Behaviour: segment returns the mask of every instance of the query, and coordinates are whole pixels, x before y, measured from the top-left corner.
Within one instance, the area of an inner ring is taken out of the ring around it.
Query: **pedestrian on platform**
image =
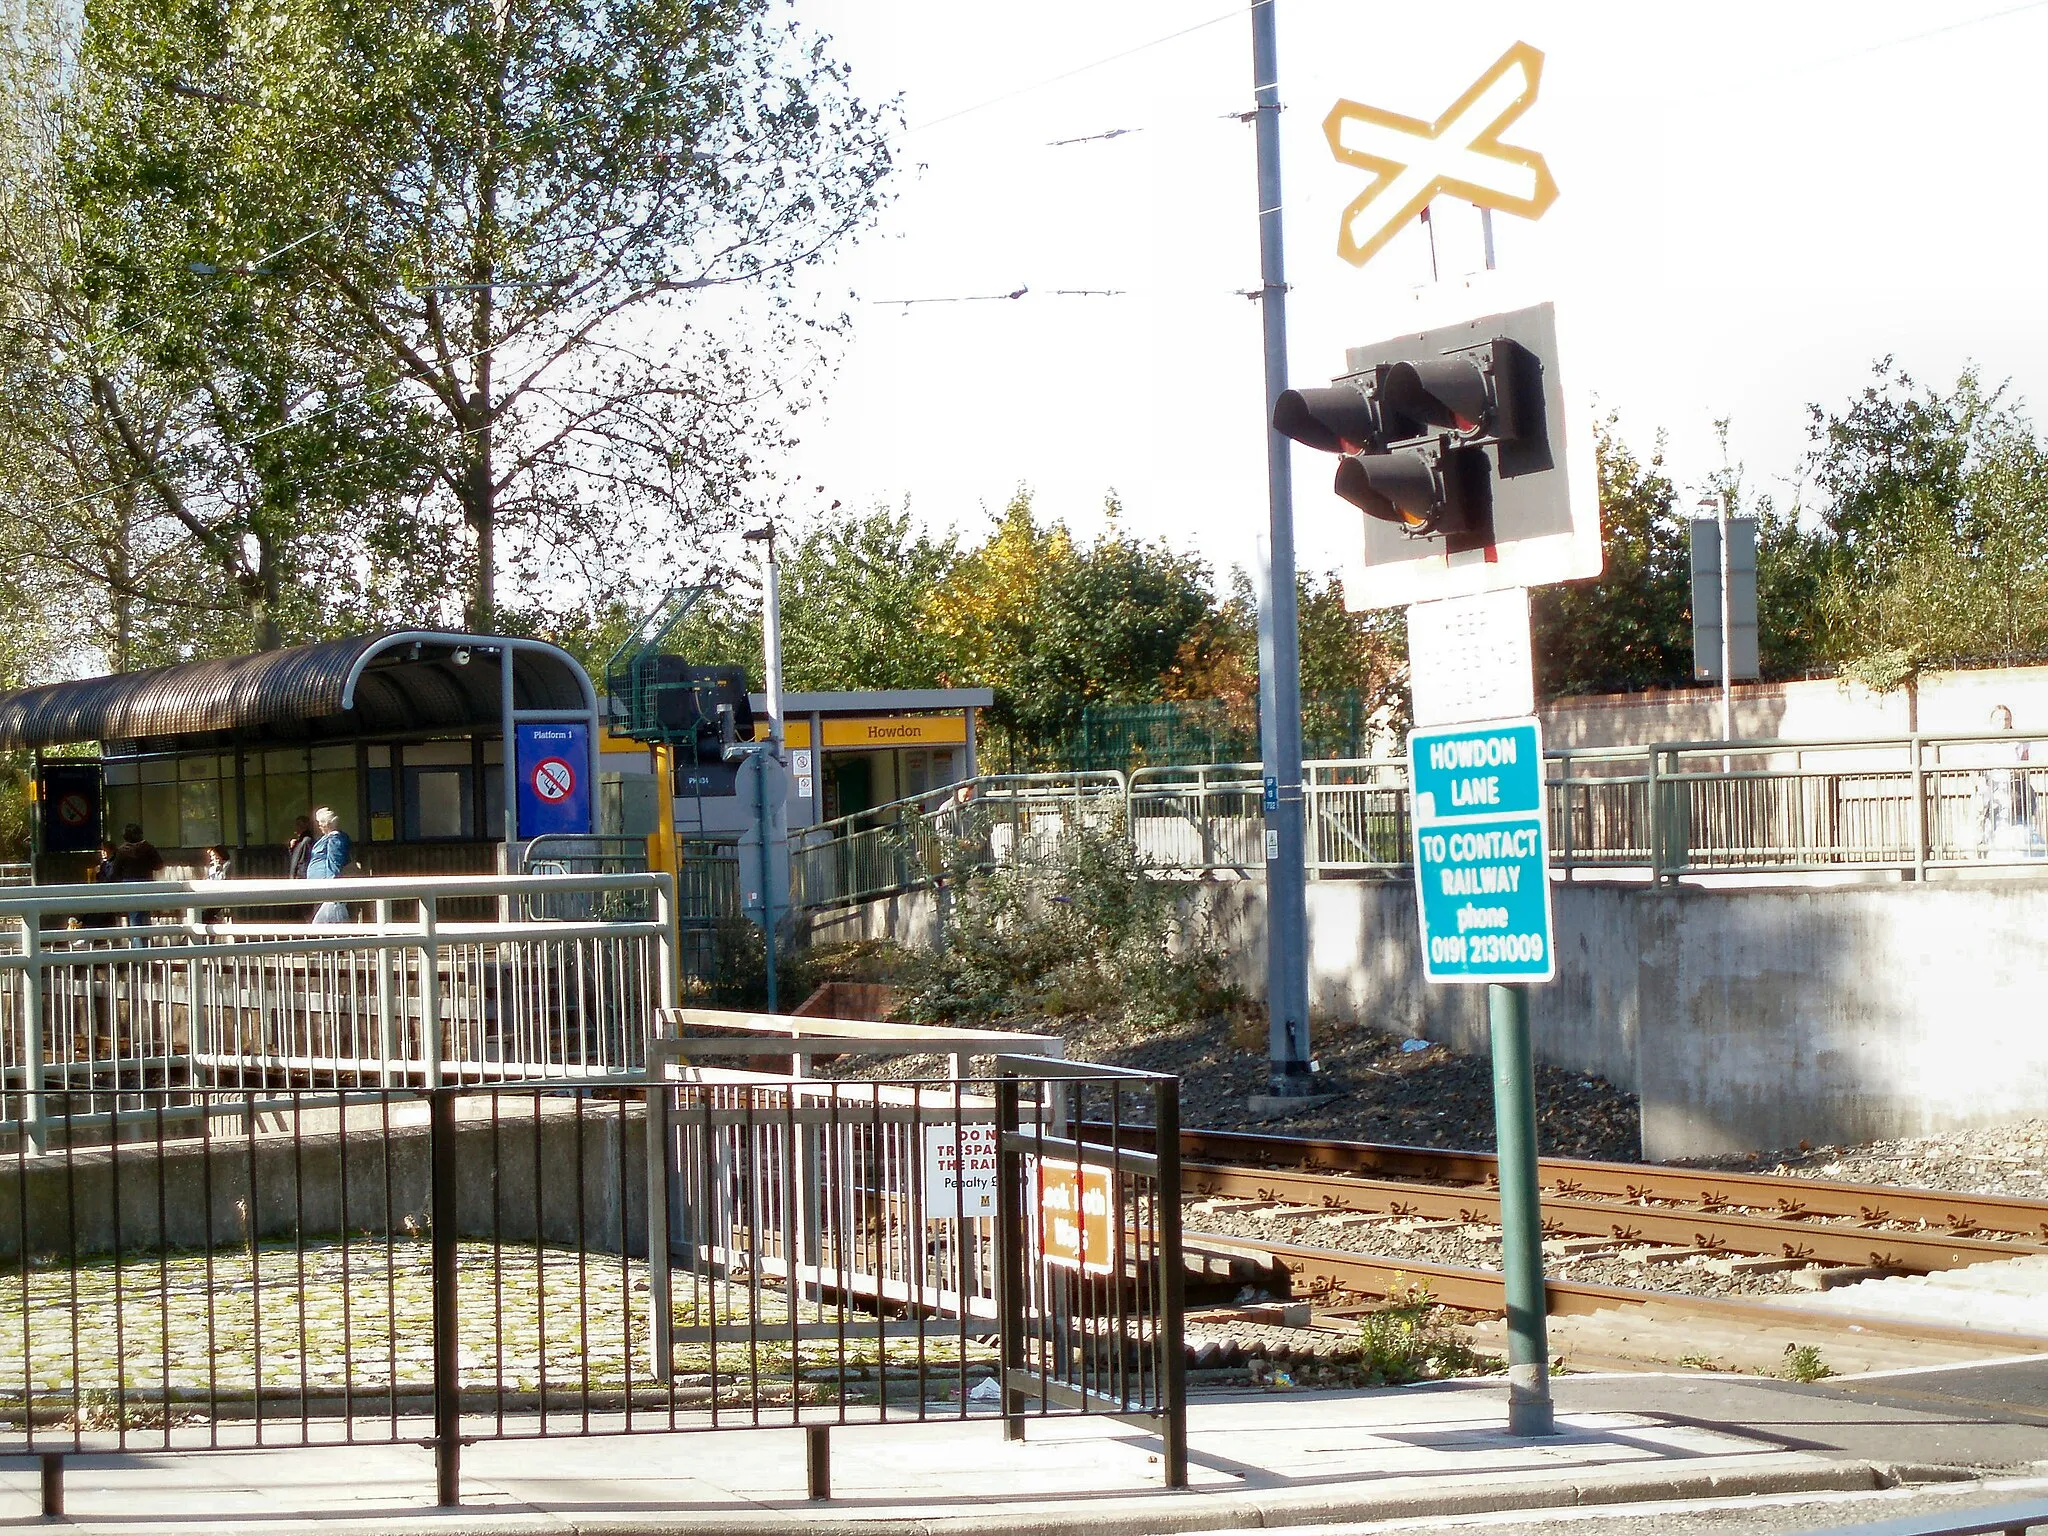
[[[163,857],[146,838],[140,824],[130,823],[123,827],[122,843],[113,851],[111,877],[118,882],[152,882],[158,879],[164,867]],[[127,914],[130,927],[143,928],[149,925],[151,918],[149,912],[137,910]]]
[[[352,859],[352,843],[347,833],[340,829],[337,815],[331,808],[323,806],[314,810],[313,819],[317,836],[310,850],[306,866],[306,878],[315,881],[340,879]],[[346,902],[329,900],[320,904],[313,916],[314,923],[340,923],[349,921],[350,915]]]
[[[1994,761],[1979,774],[1974,797],[1979,846],[1985,859],[2039,859],[2048,856],[2048,843],[2036,822],[2038,798],[2031,780],[2029,746],[2018,741],[2008,749],[1994,749]],[[2009,732],[2014,728],[2013,714],[2008,706],[2000,705],[1991,710],[1990,723],[1994,730]]]
[[[106,884],[116,880],[115,867],[116,844],[110,840],[102,839],[98,846],[98,860],[90,874],[91,883]],[[91,928],[114,927],[118,921],[118,915],[110,912],[83,915],[78,921],[77,926]]]
[[[205,851],[202,878],[207,881],[226,881],[232,877],[231,862],[224,848],[219,846],[210,846]],[[215,907],[204,910],[201,921],[208,924],[220,924],[230,921],[230,910],[225,907]]]
[[[309,816],[303,814],[295,817],[292,835],[287,844],[288,866],[287,870],[288,878],[303,879],[307,877],[307,864],[316,839]]]

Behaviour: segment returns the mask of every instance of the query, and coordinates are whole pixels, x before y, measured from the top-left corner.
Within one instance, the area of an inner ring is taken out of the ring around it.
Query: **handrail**
[[[1944,870],[2048,873],[2048,737],[1988,731],[1548,747],[1544,754],[1554,870],[1583,870],[1665,881],[1705,875],[1891,870],[1916,880]],[[1262,846],[1254,842],[1264,781],[1260,764],[1156,764],[1132,770],[1123,782],[1124,825],[1139,857],[1164,871],[1249,875],[1263,867]],[[1404,875],[1410,864],[1407,761],[1394,756],[1304,762],[1310,876]],[[800,852],[823,877],[804,906],[836,905],[931,884],[934,875],[910,853],[884,846],[953,791],[938,791],[807,830]],[[1036,803],[1035,787],[1050,779],[1066,789],[1084,775],[1013,776],[1033,788],[986,797],[993,806]],[[1994,780],[2004,775],[2011,808],[1997,811]]]
[[[1122,793],[1126,776],[1117,770],[1081,770],[1076,772],[980,775],[801,828],[791,828],[790,836],[793,844],[802,839],[806,846],[852,833],[873,830],[893,813],[914,808],[921,813],[943,809],[964,787],[972,786],[977,797],[1006,785],[1057,789],[1063,786],[1078,794],[1094,786],[1098,793],[1111,789]]]
[[[644,889],[667,891],[672,882],[664,871],[581,874],[507,875],[496,874],[419,877],[360,877],[325,880],[281,879],[207,881],[197,880],[35,886],[25,894],[0,894],[0,918],[53,909],[79,914],[109,912],[224,907],[303,906],[316,899],[352,903],[423,898],[469,898]]]

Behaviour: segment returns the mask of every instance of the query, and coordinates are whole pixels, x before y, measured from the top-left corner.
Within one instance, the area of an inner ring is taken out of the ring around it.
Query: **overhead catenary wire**
[[[955,110],[923,123],[908,125],[906,132],[919,133],[973,115],[1106,66],[1242,16],[1244,7],[1240,6],[1189,26],[1074,67],[1059,73]]]
[[[1027,298],[1064,297],[1115,297],[1128,295],[1129,290],[1114,288],[1097,289],[1083,288],[1032,290],[1029,285],[1021,284],[1013,290],[997,293],[921,296],[898,298],[877,298],[863,301],[875,306],[909,308],[913,306],[1015,301]]]

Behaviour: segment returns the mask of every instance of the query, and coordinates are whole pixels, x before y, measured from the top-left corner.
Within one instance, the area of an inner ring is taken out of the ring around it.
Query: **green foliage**
[[[97,0],[78,11],[0,0],[0,34],[25,45],[0,60],[0,476],[21,516],[0,538],[0,558],[28,561],[93,622],[81,640],[125,665],[301,639],[382,622],[497,624],[499,581],[518,585],[523,631],[587,630],[610,594],[636,601],[702,532],[728,525],[803,398],[791,388],[843,323],[813,305],[798,275],[872,220],[890,163],[882,117],[856,99],[840,66],[779,0],[226,0]]]
[[[1342,585],[1336,573],[1297,572],[1298,639],[1305,742],[1350,741],[1358,736],[1360,724],[1397,737],[1405,730],[1408,711],[1405,613],[1398,609],[1354,611],[1346,606]],[[1171,698],[1220,700],[1228,722],[1258,750],[1258,677],[1257,604],[1250,576],[1241,568],[1233,572],[1230,595],[1207,626],[1183,649],[1168,689]]]
[[[2048,455],[2022,410],[1966,370],[1949,392],[1922,387],[1888,358],[1876,365],[1874,381],[1838,415],[1811,408],[1811,482],[1819,494],[1813,609],[1819,614],[1824,656],[1858,679],[1897,687],[1918,667],[1951,658],[2015,661],[2048,649]]]
[[[953,682],[994,687],[998,699],[988,718],[1012,767],[1050,765],[1088,704],[1156,699],[1177,659],[1213,616],[1209,567],[1198,558],[1129,537],[1118,528],[1116,500],[1109,498],[1109,529],[1091,545],[1078,544],[1063,524],[1039,525],[1027,490],[1019,488],[989,541],[961,557],[947,584],[936,592],[931,610],[936,636],[949,648]]]
[[[1000,840],[983,810],[956,812],[939,834],[943,934],[940,948],[909,960],[903,979],[910,991],[905,1015],[919,1022],[1082,1016],[1148,1029],[1213,1016],[1238,1006],[1242,999],[1225,974],[1222,952],[1206,926],[1183,915],[1180,886],[1157,878],[1138,861],[1117,819],[1071,812],[1055,831],[1040,820],[1018,844]]]
[[[1358,1363],[1369,1386],[1394,1385],[1474,1373],[1487,1364],[1447,1323],[1445,1309],[1438,1305],[1426,1287],[1418,1284],[1391,1292],[1384,1305],[1360,1319]]]
[[[1782,1379],[1802,1383],[1809,1383],[1835,1376],[1835,1371],[1823,1360],[1818,1346],[1787,1344],[1784,1354],[1784,1361],[1778,1373]]]
[[[786,687],[799,690],[931,688],[939,686],[949,667],[949,649],[925,621],[929,606],[956,563],[955,539],[915,531],[909,513],[878,509],[843,520],[823,520],[800,532],[782,556],[779,572]],[[757,677],[761,666],[760,597],[757,583],[750,571],[694,609],[673,637],[674,648],[703,664],[741,665]]]
[[[1647,463],[1638,459],[1619,439],[1613,416],[1597,425],[1595,440],[1604,555],[1603,573],[1597,578],[1541,588],[1532,595],[1532,633],[1541,697],[1685,686],[1691,675],[1688,521],[1678,508],[1678,491],[1664,470],[1662,438]]]
[[[709,963],[702,980],[685,980],[689,1005],[745,1011],[764,1010],[767,998],[765,950],[759,925],[744,917],[719,918],[713,927],[704,951]],[[776,975],[779,1007],[786,1012],[801,1002],[808,990],[798,955],[786,937],[778,942]]]

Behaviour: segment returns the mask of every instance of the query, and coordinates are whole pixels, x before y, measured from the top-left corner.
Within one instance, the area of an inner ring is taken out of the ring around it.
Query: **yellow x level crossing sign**
[[[1347,262],[1363,266],[1438,195],[1450,195],[1483,207],[1531,218],[1540,217],[1557,197],[1557,186],[1543,157],[1533,150],[1503,145],[1498,136],[1535,102],[1544,54],[1518,41],[1433,123],[1347,100],[1339,100],[1324,121],[1324,133],[1337,160],[1374,172],[1374,181],[1344,209],[1337,250]]]

